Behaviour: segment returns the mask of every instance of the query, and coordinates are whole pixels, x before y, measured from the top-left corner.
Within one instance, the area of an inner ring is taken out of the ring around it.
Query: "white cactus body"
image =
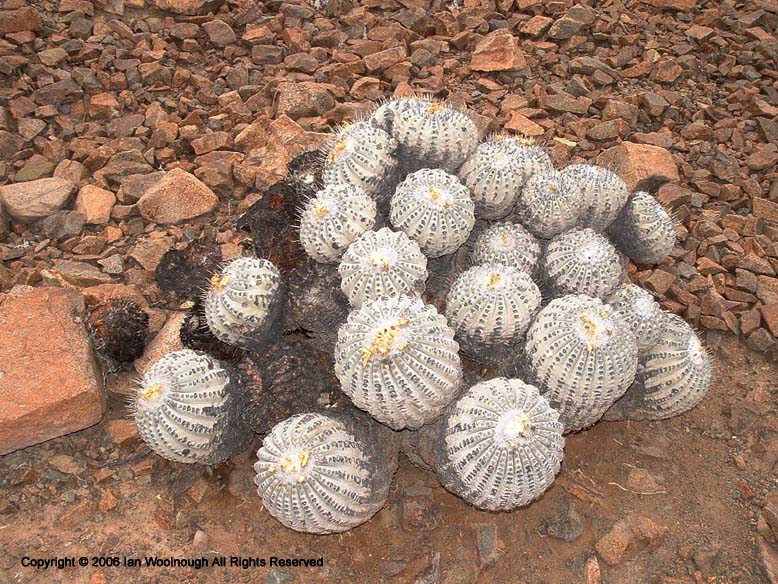
[[[417,98],[399,98],[390,101],[377,109],[371,117],[371,123],[387,132],[399,142],[399,157],[409,169],[428,167],[441,168],[452,173],[462,164],[478,145],[479,135],[476,125],[468,115],[439,101]]]
[[[217,361],[205,354],[186,349],[166,354],[146,372],[134,397],[133,408],[135,421],[141,438],[157,454],[169,460],[182,463],[218,464],[245,447],[252,434],[240,416],[246,404],[245,396],[233,374]]]
[[[627,200],[629,194],[625,183],[618,175],[602,167],[588,164],[575,164],[567,167],[561,171],[562,174],[571,178],[578,184],[589,204],[581,218],[581,225],[599,231],[604,231],[616,218]]]
[[[618,288],[607,300],[623,317],[631,327],[635,336],[638,347],[639,356],[650,349],[657,341],[661,332],[664,321],[663,313],[659,305],[648,291],[633,284],[624,284]]]
[[[418,244],[401,232],[394,232],[386,227],[374,232],[370,231],[357,238],[348,248],[338,269],[341,279],[341,288],[353,307],[360,308],[365,301],[401,295],[419,295],[423,292],[428,273],[426,268],[427,258],[421,252]]]
[[[606,414],[606,419],[659,420],[676,416],[693,408],[703,399],[709,390],[713,375],[713,367],[710,357],[690,325],[677,315],[663,312],[662,329],[656,343],[641,356],[635,382]]]
[[[552,484],[559,470],[563,456],[564,440],[558,414],[538,392],[537,388],[518,379],[497,378],[474,385],[455,402],[440,422],[442,438],[442,461],[435,470],[445,487],[480,509],[496,511],[507,511],[526,505],[543,494]]]
[[[460,275],[453,284],[447,298],[446,307],[446,318],[456,334],[456,338],[463,352],[479,360],[493,362],[498,361],[514,350],[525,334],[541,303],[540,291],[529,275],[513,267],[497,264],[483,264],[471,268]]]
[[[604,298],[614,291],[625,278],[625,262],[612,244],[603,235],[588,229],[576,229],[560,234],[550,242],[541,261],[541,269],[544,277],[554,295],[583,294]]]
[[[405,180],[400,184],[391,200],[390,220],[393,226],[403,232],[418,243],[423,253],[429,257],[438,257],[455,252],[468,238],[475,222],[473,202],[467,189],[459,181],[456,176],[451,175],[440,169],[423,169],[407,176]]]
[[[589,200],[579,186],[570,176],[554,171],[534,173],[526,182],[517,203],[518,218],[526,229],[539,238],[549,239],[576,226],[582,213],[589,205]]]
[[[343,532],[366,522],[385,504],[392,478],[397,465],[396,452],[391,452],[385,437],[346,422],[339,416],[307,413],[293,416],[277,424],[265,439],[257,454],[255,483],[266,509],[286,527],[303,532],[322,534]]]
[[[610,227],[609,232],[617,246],[629,257],[638,263],[653,264],[658,263],[672,252],[676,241],[676,230],[673,220],[659,202],[649,193],[639,191],[632,194],[616,219]]]
[[[386,198],[393,190],[398,169],[398,162],[395,155],[398,146],[397,141],[385,132],[365,121],[349,125],[339,132],[327,151],[322,173],[322,179],[325,185],[349,184],[359,188],[378,201]]]
[[[300,229],[300,240],[303,247],[310,257],[322,263],[336,263],[354,239],[375,226],[376,210],[376,202],[362,190],[351,185],[330,185],[321,190],[307,202],[303,211]]]
[[[435,419],[456,396],[462,382],[462,368],[453,331],[434,307],[425,304],[421,299],[403,296],[366,302],[360,310],[350,313],[347,322],[340,327],[335,352],[335,371],[343,390],[359,408],[365,410],[380,422],[394,429],[416,428]]]
[[[458,173],[461,180],[470,191],[475,205],[475,216],[490,220],[502,218],[511,212],[522,188],[527,180],[532,174],[553,170],[552,162],[543,149],[520,139],[504,136],[500,136],[481,143],[460,168]]]
[[[598,299],[582,295],[570,295],[553,301],[541,310],[527,333],[526,354],[531,374],[553,407],[559,411],[566,433],[579,431],[599,420],[607,409],[624,393],[634,380],[637,367],[637,345],[631,328],[616,310]]]
[[[253,349],[263,344],[265,337],[273,323],[280,300],[281,277],[279,271],[270,261],[251,257],[243,257],[230,261],[220,273],[212,276],[204,305],[204,311],[209,329],[218,338],[228,344],[246,349]]]
[[[471,260],[474,264],[495,263],[507,265],[529,274],[533,274],[541,254],[540,242],[518,223],[505,222],[493,224],[482,232],[475,242],[471,256]]]

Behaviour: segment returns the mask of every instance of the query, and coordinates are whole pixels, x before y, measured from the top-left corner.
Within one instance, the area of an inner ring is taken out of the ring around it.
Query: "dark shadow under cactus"
[[[171,250],[165,253],[155,271],[155,277],[161,291],[171,300],[198,299],[207,288],[209,277],[218,271],[222,261],[221,248],[212,238],[202,238],[192,242],[183,250]]]

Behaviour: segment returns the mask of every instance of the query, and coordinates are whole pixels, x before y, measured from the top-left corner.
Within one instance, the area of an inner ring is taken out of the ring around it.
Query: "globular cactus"
[[[270,261],[251,257],[241,257],[229,262],[221,272],[212,276],[210,280],[210,285],[204,305],[204,311],[208,327],[215,336],[224,342],[241,348],[256,350],[265,344],[273,324],[277,321],[278,309],[281,303],[281,277],[279,271]]]
[[[456,176],[451,175],[440,169],[423,169],[409,175],[397,188],[391,200],[390,221],[394,227],[401,230],[418,243],[423,253],[429,257],[434,258],[453,253],[468,239],[475,222],[473,202],[467,188],[462,185]]]
[[[475,213],[478,217],[491,220],[502,218],[511,212],[522,188],[529,177],[535,173],[553,171],[553,164],[544,150],[527,139],[504,136],[497,136],[480,144],[459,169],[459,177],[471,193],[475,206]]]
[[[397,447],[388,430],[345,415],[306,413],[293,416],[276,425],[265,439],[257,454],[255,483],[264,506],[270,514],[287,527],[298,531],[319,534],[343,532],[366,522],[385,505],[393,475],[397,467]]]
[[[383,228],[375,232],[370,231],[357,238],[348,248],[338,269],[341,279],[341,288],[353,307],[360,308],[365,301],[401,295],[418,295],[423,292],[428,273],[426,268],[428,259],[421,252],[418,244],[401,232],[394,232],[387,228]]]
[[[394,99],[378,108],[370,118],[372,124],[390,134],[399,143],[398,156],[405,167],[406,171],[427,167],[441,168],[449,172],[454,172],[478,146],[479,132],[473,120],[465,113],[436,100],[413,97]]]
[[[541,246],[537,239],[528,232],[524,227],[517,223],[504,222],[491,225],[480,234],[475,243],[471,255],[471,260],[474,264],[497,263],[514,267],[528,274],[533,274],[541,254]]]
[[[106,359],[120,363],[128,363],[142,356],[148,331],[149,314],[134,302],[123,298],[109,300],[94,307],[90,310],[87,320],[87,327],[93,340],[97,353]]]
[[[604,298],[614,291],[625,278],[625,260],[604,236],[591,229],[586,228],[573,230],[560,234],[549,243],[540,264],[544,280],[553,295],[559,296],[567,294],[582,294]]]
[[[234,373],[206,354],[186,349],[166,354],[149,369],[143,377],[140,388],[136,391],[132,408],[140,436],[155,453],[172,461],[184,463],[218,464],[244,448],[251,439],[251,434],[242,417],[246,402],[246,394]]]
[[[518,218],[527,230],[541,239],[549,239],[576,226],[582,213],[589,205],[589,200],[576,182],[568,175],[553,171],[539,172],[529,177],[522,190],[516,206]]]
[[[335,349],[335,371],[343,390],[357,407],[368,412],[380,422],[394,429],[416,428],[435,419],[456,396],[462,382],[462,367],[453,330],[448,326],[444,317],[420,299],[406,296],[400,296],[367,302],[357,311],[352,312],[338,331],[338,342]]]
[[[471,268],[461,274],[454,283],[448,295],[446,305],[446,317],[463,352],[481,362],[495,362],[501,360],[514,350],[525,334],[541,303],[541,293],[529,275],[513,267],[500,264],[482,264]]]
[[[661,332],[664,321],[664,315],[659,305],[648,291],[633,284],[623,284],[615,290],[613,294],[608,297],[607,302],[613,306],[623,317],[631,327],[636,339],[639,355],[651,348],[657,341]]]
[[[538,385],[553,407],[558,410],[566,433],[579,431],[595,423],[617,399],[621,397],[634,380],[638,362],[637,344],[630,326],[614,308],[598,299],[582,295],[571,295],[554,300],[541,310],[528,331],[525,349],[528,369],[534,382]]]
[[[398,162],[395,156],[398,145],[394,139],[384,131],[366,122],[359,122],[347,126],[338,133],[333,143],[327,148],[322,174],[322,179],[325,185],[348,184],[358,187],[375,199],[381,200],[387,197],[393,190],[397,176]]]
[[[566,167],[560,172],[565,176],[573,179],[582,191],[584,196],[584,200],[588,201],[588,206],[581,217],[580,225],[594,229],[598,231],[603,231],[614,221],[626,202],[629,194],[625,183],[617,174],[602,167],[588,164],[575,164]]]
[[[607,420],[659,420],[676,416],[691,409],[699,403],[708,392],[713,376],[712,360],[689,324],[677,315],[663,312],[662,329],[656,343],[641,355],[635,382],[605,415]]]
[[[360,188],[350,185],[329,185],[318,192],[304,206],[300,228],[300,241],[307,254],[316,261],[324,263],[336,263],[354,239],[375,226],[376,210],[376,202]]]
[[[638,263],[653,264],[658,263],[672,252],[676,241],[676,230],[673,220],[659,202],[649,193],[639,191],[632,194],[616,219],[610,227],[609,232],[613,240],[622,252]]]
[[[495,511],[507,511],[526,505],[543,494],[552,484],[563,460],[564,440],[558,414],[539,393],[537,388],[518,379],[497,378],[473,386],[455,402],[439,422],[440,432],[441,464],[436,465],[435,471],[445,487],[480,509]]]

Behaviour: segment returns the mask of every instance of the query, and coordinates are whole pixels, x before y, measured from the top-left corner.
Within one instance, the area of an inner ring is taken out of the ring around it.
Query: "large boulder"
[[[47,217],[53,213],[63,208],[77,188],[73,182],[64,178],[43,178],[36,180],[10,184],[0,187],[0,200],[3,204],[7,213],[15,220],[24,223],[31,223]]]
[[[0,455],[53,438],[88,427],[100,421],[104,408],[104,398],[102,377],[95,363],[90,341],[84,326],[84,300],[76,289],[42,287],[18,294],[0,294],[0,329],[6,332],[0,336]]]
[[[218,203],[218,199],[211,189],[193,175],[181,169],[173,169],[145,192],[138,202],[138,208],[142,216],[149,221],[161,224],[177,224],[210,212],[214,210]]]

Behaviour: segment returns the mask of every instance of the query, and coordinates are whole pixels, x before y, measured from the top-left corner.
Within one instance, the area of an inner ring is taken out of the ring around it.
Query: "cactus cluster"
[[[477,126],[465,112],[427,98],[398,98],[381,105],[369,119],[341,128],[313,169],[306,157],[305,183],[306,202],[290,187],[276,210],[265,196],[257,205],[267,218],[249,222],[256,240],[272,232],[272,261],[239,257],[212,276],[201,308],[193,309],[185,335],[190,344],[229,355],[236,368],[189,349],[167,354],[145,374],[133,407],[141,436],[157,454],[178,462],[219,463],[250,442],[252,431],[265,435],[255,466],[257,490],[267,511],[288,528],[311,533],[338,533],[367,522],[387,501],[400,443],[412,461],[434,472],[444,487],[481,510],[506,511],[529,504],[550,487],[562,463],[565,434],[583,430],[601,419],[655,420],[680,414],[700,402],[711,382],[712,362],[689,324],[662,311],[650,293],[626,281],[626,256],[638,262],[657,262],[673,249],[673,223],[651,194],[629,192],[617,174],[590,164],[573,164],[558,172],[542,147],[499,134],[480,144]],[[271,229],[281,210],[296,206],[301,214],[299,242],[282,229]],[[291,242],[308,256],[283,257]]]

